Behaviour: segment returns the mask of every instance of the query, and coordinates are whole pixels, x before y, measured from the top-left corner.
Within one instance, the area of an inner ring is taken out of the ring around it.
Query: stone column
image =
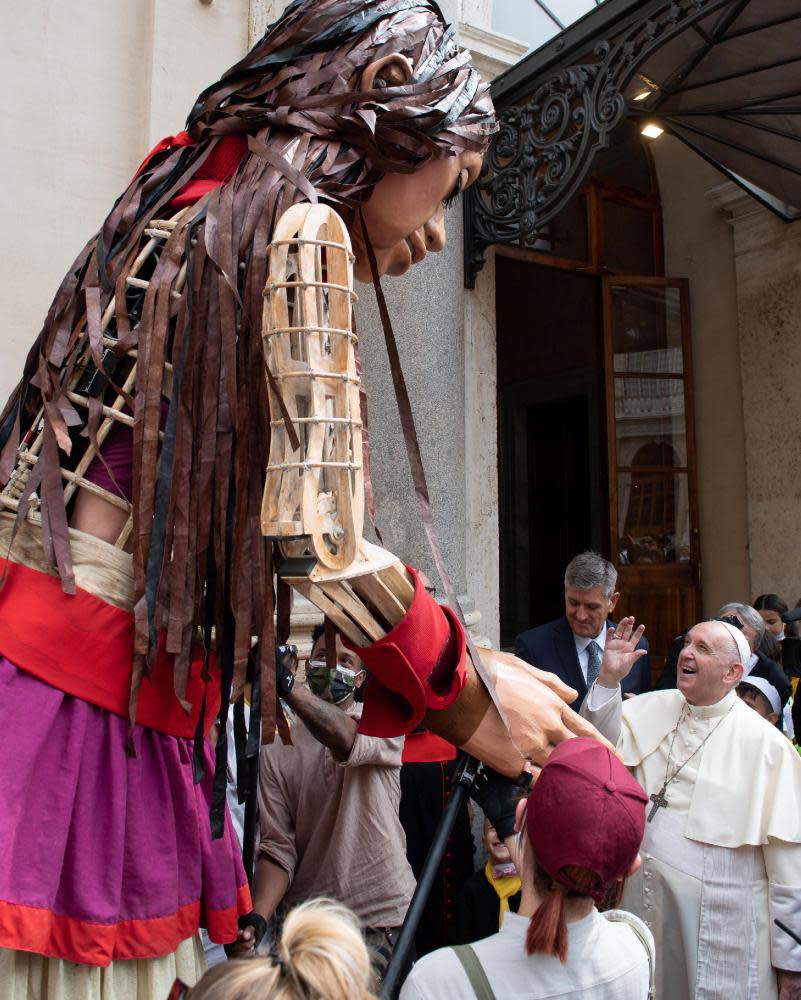
[[[749,547],[752,597],[764,592],[777,592],[792,606],[801,595],[797,538],[801,513],[801,448],[799,433],[801,419],[801,222],[785,223],[731,182],[716,188],[715,201],[729,215],[734,234],[739,338],[744,414]]]
[[[461,209],[457,205],[446,214],[448,244],[442,252],[428,257],[400,279],[386,278],[382,282],[399,347],[400,356],[415,419],[434,515],[434,522],[446,564],[457,592],[464,595],[468,591],[465,564],[465,364],[463,322],[463,289],[461,279],[462,241]],[[373,481],[376,497],[378,526],[387,547],[405,561],[424,570],[436,586],[439,599],[444,599],[415,499],[373,287],[362,285],[357,290],[360,297],[356,312],[368,399]]]

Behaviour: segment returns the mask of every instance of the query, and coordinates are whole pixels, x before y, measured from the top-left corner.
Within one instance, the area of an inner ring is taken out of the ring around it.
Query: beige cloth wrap
[[[70,528],[69,536],[76,583],[79,588],[117,607],[129,612],[133,611],[133,564],[131,555],[96,537]],[[3,510],[0,514],[0,557],[5,558],[10,554],[11,561],[55,577],[59,574],[46,560],[41,539],[41,521],[35,513],[29,514],[29,519],[21,522],[12,543],[16,515]]]
[[[167,997],[175,979],[179,978],[189,986],[193,986],[207,969],[199,933],[179,944],[175,952],[159,958],[114,961],[105,967],[91,966],[19,951],[0,949],[0,992],[4,1000],[131,1000],[138,998],[161,1000]]]

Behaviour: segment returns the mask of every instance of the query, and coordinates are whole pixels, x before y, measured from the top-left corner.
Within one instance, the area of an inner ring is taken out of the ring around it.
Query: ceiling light
[[[659,88],[657,84],[643,75],[638,74],[637,79],[640,89],[633,95],[632,100],[640,102],[645,100],[657,92]]]
[[[650,139],[656,139],[664,132],[664,128],[653,122],[646,122],[641,128],[641,134]]]

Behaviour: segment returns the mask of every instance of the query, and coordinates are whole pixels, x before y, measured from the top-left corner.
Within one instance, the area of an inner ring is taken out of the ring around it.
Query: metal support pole
[[[473,784],[479,764],[478,760],[468,755],[462,756],[452,778],[450,799],[441,816],[408,909],[383,982],[381,993],[382,1000],[395,1000],[408,971],[409,959],[417,929],[459,810]]]
[[[774,923],[787,934],[797,943],[801,946],[801,937],[792,930],[778,918],[774,918]]]

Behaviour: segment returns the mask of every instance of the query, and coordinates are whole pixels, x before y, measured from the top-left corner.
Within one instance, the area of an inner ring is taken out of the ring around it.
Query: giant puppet
[[[203,922],[214,940],[230,941],[251,900],[230,824],[221,809],[208,821],[216,776],[206,734],[216,714],[240,693],[253,647],[259,661],[265,734],[275,731],[273,538],[280,538],[280,577],[310,595],[362,650],[373,675],[365,713],[373,732],[394,736],[421,721],[510,773],[543,759],[550,747],[582,727],[566,706],[574,693],[509,656],[467,653],[459,616],[430,600],[412,570],[361,540],[360,448],[350,306],[349,244],[358,278],[401,272],[444,241],[442,203],[474,180],[495,125],[489,96],[432,0],[302,0],[293,4],[248,55],[199,96],[183,132],[158,144],[71,267],[58,290],[0,423],[0,533],[5,555],[0,603],[0,975],[16,998],[58,982],[58,996],[157,996],[176,974],[191,982],[200,967],[196,930]]]

